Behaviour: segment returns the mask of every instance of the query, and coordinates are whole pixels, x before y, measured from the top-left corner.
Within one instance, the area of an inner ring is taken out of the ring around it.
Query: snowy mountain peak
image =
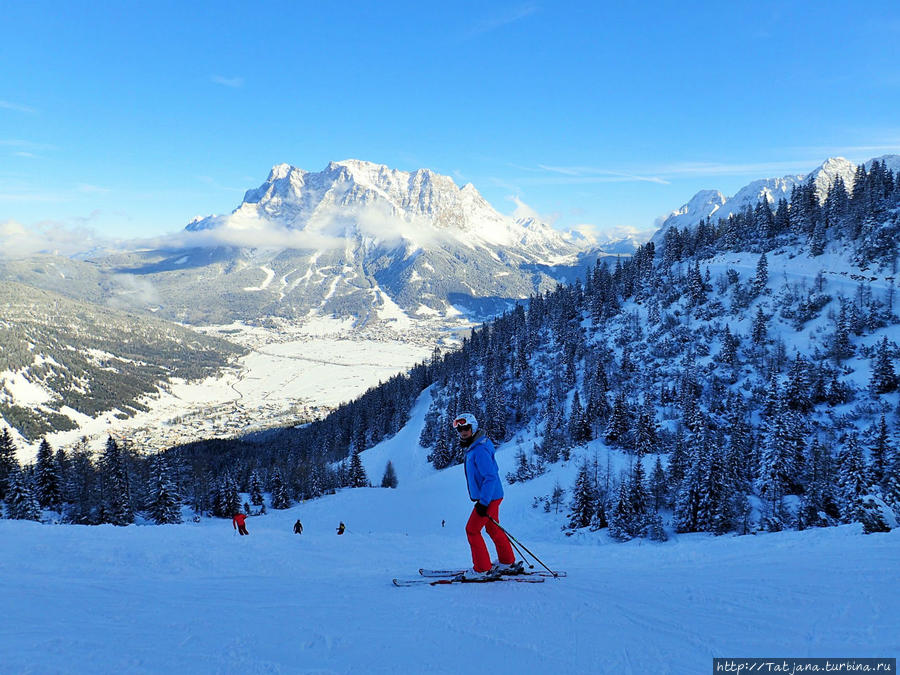
[[[823,202],[830,188],[836,181],[838,177],[842,178],[848,190],[852,190],[853,182],[856,169],[856,165],[842,157],[828,158],[826,161],[810,174],[808,178],[813,180],[819,200]]]
[[[291,230],[344,232],[347,226],[365,236],[367,226],[373,239],[383,239],[385,231],[400,232],[416,247],[421,247],[430,230],[459,239],[465,246],[508,247],[516,249],[515,254],[533,261],[576,254],[578,246],[545,223],[524,224],[497,212],[470,182],[459,188],[452,178],[424,168],[409,172],[357,159],[330,162],[321,172],[308,172],[286,163],[273,166],[265,182],[257,188],[247,191],[242,203],[229,216],[214,216],[193,220],[186,228],[191,231],[215,229],[229,226],[245,228],[248,222],[256,223],[255,229],[264,229],[268,223]],[[330,227],[338,221],[339,228]]]

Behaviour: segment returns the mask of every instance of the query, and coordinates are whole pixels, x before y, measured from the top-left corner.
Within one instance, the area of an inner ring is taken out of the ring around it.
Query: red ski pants
[[[511,564],[515,562],[515,555],[506,535],[490,518],[499,522],[499,506],[502,499],[491,501],[487,508],[488,517],[479,516],[474,507],[466,526],[466,532],[471,550],[474,569],[479,572],[488,571],[492,565],[490,556],[481,533],[482,529],[486,529],[497,550],[499,562],[503,564]]]

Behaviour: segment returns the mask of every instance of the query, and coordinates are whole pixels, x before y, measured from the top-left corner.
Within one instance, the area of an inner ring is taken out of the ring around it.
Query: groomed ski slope
[[[248,520],[249,537],[236,537],[229,521],[210,519],[173,526],[52,526],[0,519],[0,576],[3,580],[0,627],[0,670],[4,673],[654,673],[708,673],[714,656],[900,656],[900,531],[864,536],[858,526],[742,537],[681,535],[661,545],[642,541],[619,545],[596,533],[566,538],[558,529],[563,517],[530,508],[534,495],[548,493],[557,477],[568,490],[575,464],[529,483],[508,486],[501,514],[503,524],[552,567],[567,570],[569,578],[537,584],[507,583],[394,588],[392,577],[415,576],[419,567],[462,567],[471,563],[463,529],[470,510],[461,466],[434,473],[415,444],[427,400],[422,399],[409,426],[392,439],[363,454],[371,481],[378,484],[388,457],[394,460],[400,482],[398,489],[355,489]],[[502,474],[512,468],[515,446],[507,444],[498,454]],[[304,535],[291,533],[296,518],[303,520]],[[349,527],[344,537],[334,533],[340,519]]]

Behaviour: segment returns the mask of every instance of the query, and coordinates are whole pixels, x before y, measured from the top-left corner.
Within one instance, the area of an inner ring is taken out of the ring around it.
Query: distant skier
[[[461,446],[466,449],[465,470],[470,498],[475,504],[466,526],[466,532],[472,553],[473,568],[464,573],[465,578],[476,579],[499,573],[515,565],[515,555],[506,534],[493,522],[499,520],[499,506],[503,498],[503,492],[493,444],[483,431],[479,431],[476,417],[471,413],[461,413],[455,417],[452,424],[458,433]],[[490,556],[481,533],[482,529],[486,529],[496,548],[499,561],[493,568]]]
[[[302,534],[303,528],[301,521],[298,519],[295,523],[293,527],[293,532],[296,534]]]
[[[338,535],[342,535],[344,532],[346,528],[345,529],[345,524],[342,522],[340,522],[338,527],[336,531]]]
[[[443,518],[442,520],[442,528],[445,527],[445,522],[446,522]]]
[[[234,529],[237,529],[241,536],[250,534],[249,533],[246,528],[245,523],[246,518],[246,514],[242,513],[237,513],[233,518],[233,525]]]

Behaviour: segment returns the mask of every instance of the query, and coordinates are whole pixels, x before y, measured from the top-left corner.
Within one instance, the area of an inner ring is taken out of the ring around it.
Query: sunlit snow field
[[[400,482],[398,489],[354,489],[247,520],[250,537],[237,537],[229,521],[210,519],[173,526],[54,526],[0,519],[0,575],[5,579],[0,627],[0,670],[5,673],[420,673],[707,673],[715,656],[896,656],[900,651],[900,532],[863,536],[860,525],[744,537],[680,535],[661,545],[643,541],[617,545],[598,533],[567,538],[560,530],[563,516],[531,509],[532,497],[549,493],[556,479],[570,486],[576,462],[529,483],[507,486],[501,513],[503,525],[551,567],[568,571],[568,577],[539,584],[499,583],[480,585],[395,588],[391,578],[415,576],[419,567],[463,567],[471,564],[463,528],[470,509],[461,466],[435,473],[416,444],[427,399],[422,398],[409,425],[388,442],[362,454],[371,480],[378,483],[388,458],[394,462]],[[498,454],[502,474],[513,468],[515,444],[507,444]],[[304,523],[303,535],[291,533],[297,517]],[[334,533],[341,519],[349,528],[343,537]]]

